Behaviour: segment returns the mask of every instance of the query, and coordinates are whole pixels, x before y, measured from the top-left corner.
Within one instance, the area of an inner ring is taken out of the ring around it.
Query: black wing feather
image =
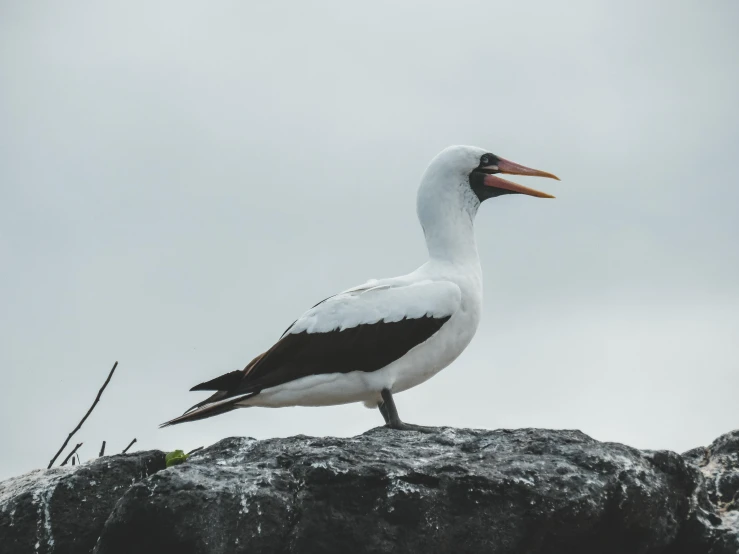
[[[214,395],[190,408],[184,415],[163,425],[169,425],[213,416],[235,409],[235,403],[257,394],[263,390],[308,376],[333,373],[348,373],[354,371],[371,372],[381,369],[404,355],[413,348],[429,339],[449,320],[451,316],[440,317],[425,316],[411,319],[406,318],[395,322],[379,322],[359,325],[348,329],[314,333],[305,332],[284,335],[271,349],[255,358],[241,371],[233,371],[196,386],[190,390],[218,390]],[[236,396],[234,402],[225,401]]]
[[[343,330],[335,330],[323,333],[312,333],[304,332],[285,335],[247,371],[238,386],[228,392],[232,395],[256,392],[307,376],[330,373],[346,373],[354,371],[372,372],[383,368],[432,336],[449,320],[450,316],[439,318],[425,316],[420,318],[408,319],[387,323],[382,321],[370,324],[364,324]]]

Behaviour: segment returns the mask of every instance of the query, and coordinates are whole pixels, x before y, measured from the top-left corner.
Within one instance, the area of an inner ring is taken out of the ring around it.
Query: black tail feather
[[[188,414],[196,409],[211,403],[219,401],[224,399],[228,397],[228,393],[225,391],[218,391],[202,401],[197,403],[186,410],[183,414],[184,415]]]
[[[232,390],[238,386],[244,376],[244,371],[240,370],[235,370],[203,383],[197,385],[191,388],[190,391],[212,390],[213,391],[227,391]]]
[[[250,393],[219,401],[214,403],[210,403],[202,406],[195,406],[183,415],[168,421],[158,426],[161,428],[181,423],[203,419],[222,414],[233,410],[239,408],[236,404],[239,402],[255,396],[256,393]]]

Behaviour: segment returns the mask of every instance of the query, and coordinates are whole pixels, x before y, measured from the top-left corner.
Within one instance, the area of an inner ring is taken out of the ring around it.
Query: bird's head
[[[460,182],[466,182],[480,202],[484,200],[506,194],[523,194],[543,198],[554,198],[553,196],[501,178],[497,174],[504,174],[545,177],[560,180],[556,176],[550,173],[530,168],[502,158],[481,148],[469,146],[452,146],[445,149],[434,158],[427,170],[427,174],[431,173],[441,181],[449,183]]]

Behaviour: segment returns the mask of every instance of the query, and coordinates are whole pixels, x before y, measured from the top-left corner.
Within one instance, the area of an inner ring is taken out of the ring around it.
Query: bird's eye
[[[481,159],[481,165],[487,165],[490,163],[489,158],[487,155],[484,155]]]

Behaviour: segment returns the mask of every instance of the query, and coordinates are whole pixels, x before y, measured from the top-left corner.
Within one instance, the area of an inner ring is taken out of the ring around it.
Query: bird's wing
[[[183,415],[164,424],[169,425],[209,417],[235,409],[235,403],[258,394],[262,390],[312,375],[358,371],[369,372],[381,369],[433,336],[451,317],[461,305],[461,291],[456,284],[446,281],[428,281],[412,282],[393,281],[369,284],[349,290],[329,298],[314,306],[293,323],[273,347],[256,357],[242,371],[233,371],[190,389],[216,391],[211,397],[195,405]]]
[[[456,284],[446,281],[424,281],[405,285],[382,284],[353,289],[327,299],[304,313],[271,349],[253,360],[244,370],[237,383],[232,380],[228,396],[252,393],[306,376],[326,373],[369,372],[383,368],[432,336],[449,320],[461,303],[461,291]],[[219,387],[212,387],[208,390],[224,390]]]

